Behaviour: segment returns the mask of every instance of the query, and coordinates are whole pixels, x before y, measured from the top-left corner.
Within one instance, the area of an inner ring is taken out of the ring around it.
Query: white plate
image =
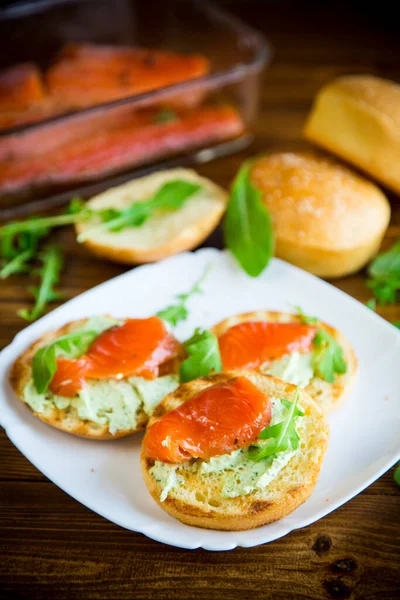
[[[66,492],[92,510],[125,528],[142,533],[158,541],[189,549],[200,547],[210,550],[227,550],[239,546],[250,547],[277,539],[296,529],[311,524],[353,497],[375,480],[400,458],[400,368],[400,332],[357,301],[323,281],[276,258],[259,279],[251,279],[242,272],[229,254],[212,249],[202,249],[193,254],[185,253],[157,264],[138,268],[105,283],[68,302],[21,332],[0,355],[1,396],[0,401],[0,418],[10,440],[39,470]],[[105,443],[76,438],[53,429],[39,421],[15,398],[6,378],[10,365],[26,346],[46,330],[56,328],[69,321],[96,313],[109,313],[118,316],[148,316],[170,303],[176,293],[188,290],[210,262],[213,267],[203,286],[204,294],[191,298],[189,319],[176,329],[177,336],[185,340],[196,326],[207,327],[234,313],[264,308],[290,311],[291,304],[301,306],[306,313],[316,315],[341,329],[354,346],[360,364],[358,382],[340,410],[330,418],[331,440],[318,484],[307,502],[281,521],[247,532],[221,532],[195,528],[180,523],[159,508],[149,494],[142,480],[139,462],[141,435]]]

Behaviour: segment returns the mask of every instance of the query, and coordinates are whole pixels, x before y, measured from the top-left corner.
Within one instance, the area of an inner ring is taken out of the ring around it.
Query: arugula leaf
[[[374,311],[376,310],[376,299],[372,298],[366,302],[366,307]]]
[[[299,437],[295,428],[295,418],[304,416],[304,412],[297,407],[299,396],[299,388],[297,387],[293,402],[281,398],[281,402],[288,412],[284,421],[268,427],[262,430],[259,435],[259,439],[268,441],[268,443],[257,446],[253,446],[249,448],[248,455],[249,459],[256,461],[265,458],[271,457],[279,453],[289,449],[296,450],[299,444]]]
[[[81,356],[85,353],[91,344],[98,335],[98,332],[91,330],[77,330],[56,339],[48,345],[38,350],[35,354],[32,361],[32,373],[34,385],[38,393],[45,393],[57,369],[57,363],[56,358],[60,355],[70,358],[77,358]]]
[[[203,293],[201,287],[210,270],[211,265],[208,265],[201,277],[188,292],[175,295],[178,301],[176,304],[168,306],[164,309],[157,312],[155,315],[175,326],[181,321],[186,320],[188,313],[186,305],[187,300],[192,296],[196,294]]]
[[[136,202],[121,210],[111,209],[107,209],[104,211],[96,211],[96,214],[102,219],[103,223],[89,229],[78,236],[76,241],[82,242],[92,235],[105,231],[116,232],[128,227],[136,227],[140,226],[157,211],[179,209],[186,201],[190,197],[201,189],[201,186],[184,180],[173,180],[166,183],[151,197],[144,201]]]
[[[161,108],[154,118],[153,122],[156,124],[163,124],[176,121],[178,120],[178,116],[176,112],[171,109],[167,108]]]
[[[315,374],[329,383],[333,383],[335,378],[335,374],[344,374],[347,370],[347,366],[342,349],[332,336],[324,330],[320,329],[319,328],[313,341],[315,348],[313,359],[313,370]]]
[[[5,236],[2,240],[1,249],[3,257],[9,260],[4,263],[0,273],[0,278],[4,279],[15,273],[25,272],[29,270],[28,264],[35,256],[39,242],[42,238],[48,234],[48,229],[33,231],[25,231],[16,236]]]
[[[397,485],[400,486],[400,464],[399,462],[395,470],[394,475],[394,479]]]
[[[303,311],[300,306],[294,306],[295,309],[297,313],[301,318],[302,323],[304,324],[311,325],[315,325],[319,323],[319,322],[318,318],[311,316],[306,315]]]
[[[312,363],[314,375],[318,376],[329,383],[333,383],[335,378],[335,374],[344,374],[347,370],[347,366],[342,349],[332,336],[323,329],[318,329],[313,341],[315,349],[313,355]],[[301,308],[297,306],[296,309],[304,324],[315,325],[319,323],[319,318],[307,316]]]
[[[261,192],[251,183],[249,173],[250,165],[247,161],[239,171],[233,183],[223,227],[225,245],[230,250],[246,273],[253,277],[259,276],[268,264],[273,254],[274,246],[274,234],[270,214],[261,201]]]
[[[396,303],[400,289],[400,240],[398,240],[389,250],[379,255],[372,262],[368,268],[368,273],[370,278],[367,282],[367,286],[372,290],[377,301],[383,305]]]
[[[42,266],[39,271],[41,282],[38,288],[31,290],[35,297],[35,305],[31,312],[23,308],[18,314],[23,318],[27,320],[32,321],[39,317],[43,313],[47,303],[55,298],[53,287],[58,282],[61,269],[63,265],[63,259],[61,251],[58,247],[49,247],[43,251],[40,257],[42,262]]]
[[[189,357],[182,362],[180,369],[180,382],[187,382],[200,377],[216,373],[222,371],[222,364],[217,337],[208,330],[202,330],[198,328],[192,337],[184,343],[187,352]]]

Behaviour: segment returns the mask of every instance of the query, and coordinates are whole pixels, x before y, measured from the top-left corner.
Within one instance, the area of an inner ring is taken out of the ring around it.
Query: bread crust
[[[109,205],[115,205],[117,194],[119,195],[118,202],[119,206],[128,205],[133,202],[134,190],[138,190],[138,198],[142,197],[142,186],[151,187],[151,180],[158,182],[156,188],[173,179],[181,179],[200,184],[207,193],[211,200],[206,210],[202,208],[187,220],[183,219],[181,227],[175,230],[174,234],[158,243],[155,239],[153,245],[145,247],[136,246],[134,239],[130,240],[126,235],[124,245],[114,244],[111,236],[94,236],[86,239],[83,243],[89,251],[98,256],[113,261],[128,264],[139,264],[157,261],[178,253],[192,249],[198,246],[209,236],[219,223],[227,205],[228,195],[226,191],[209,180],[199,175],[194,170],[178,168],[158,173],[138,179],[108,191],[95,197],[88,201],[88,206],[93,208],[106,206],[109,198]],[[77,235],[82,234],[87,229],[88,225],[84,223],[77,223],[75,227]],[[178,215],[182,209],[178,209]]]
[[[252,529],[281,519],[299,507],[311,494],[316,484],[328,443],[329,428],[323,413],[305,391],[300,391],[299,401],[309,422],[307,432],[314,437],[306,441],[308,456],[300,456],[299,461],[293,457],[277,477],[265,489],[234,498],[212,498],[210,503],[201,500],[197,501],[197,495],[207,497],[207,483],[202,482],[196,473],[185,481],[183,487],[193,489],[193,502],[179,497],[179,492],[171,491],[163,502],[160,501],[161,487],[150,473],[153,462],[146,457],[142,445],[141,463],[144,479],[151,495],[161,508],[184,523],[202,528],[232,531]],[[206,387],[223,382],[240,374],[248,377],[265,393],[293,400],[296,387],[273,377],[254,372],[238,371],[201,378],[182,385],[163,400],[149,422],[149,427],[163,414],[175,408]],[[290,472],[292,461],[295,468],[305,468],[302,481],[297,480],[297,476],[290,477],[286,486],[284,480],[280,490],[279,480]]]
[[[14,391],[23,404],[39,419],[45,423],[62,431],[81,437],[98,440],[110,440],[127,436],[145,429],[148,421],[148,416],[142,409],[138,416],[136,427],[132,429],[118,431],[114,434],[109,433],[108,426],[88,420],[73,418],[68,413],[68,409],[61,409],[55,408],[44,413],[34,411],[23,399],[24,389],[26,385],[32,377],[32,370],[31,366],[33,357],[37,350],[58,338],[84,326],[89,319],[80,319],[68,323],[56,330],[47,332],[34,342],[19,356],[11,367],[9,381]],[[180,359],[172,359],[160,367],[160,375],[166,375],[178,372]]]
[[[304,130],[304,136],[309,140],[353,164],[396,192],[400,193],[400,177],[398,167],[400,156],[400,86],[392,81],[367,75],[342,76],[327,84],[318,93]]]
[[[317,325],[331,335],[342,348],[347,365],[347,372],[342,375],[337,375],[333,384],[330,384],[318,378],[313,378],[304,390],[323,408],[324,412],[328,414],[338,409],[353,386],[357,375],[357,358],[351,345],[341,332],[326,323],[319,321]],[[212,331],[218,338],[231,327],[240,323],[252,321],[285,322],[302,322],[301,316],[295,314],[277,311],[259,310],[235,315],[224,320],[213,327]]]
[[[284,151],[262,156],[254,161],[251,170],[251,181],[262,192],[262,199],[273,219],[276,238],[276,255],[319,276],[332,278],[339,277],[358,271],[377,253],[390,219],[390,205],[384,194],[374,185],[338,162],[321,153],[309,151]]]

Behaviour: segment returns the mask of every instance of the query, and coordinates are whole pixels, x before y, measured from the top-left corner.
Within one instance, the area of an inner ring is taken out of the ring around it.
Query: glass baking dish
[[[270,48],[262,36],[236,18],[205,0],[171,0],[167,2],[156,0],[38,0],[34,2],[18,2],[0,10],[0,70],[7,69],[19,63],[33,63],[42,70],[49,68],[54,58],[66,44],[92,44],[116,47],[135,47],[202,55],[211,67],[207,74],[149,91],[34,122],[11,126],[0,131],[0,218],[4,220],[16,215],[60,205],[67,202],[74,195],[85,197],[155,169],[206,162],[216,157],[233,152],[249,144],[257,115],[261,72],[270,58]],[[107,151],[107,138],[103,134],[120,115],[147,115],[156,110],[164,113],[178,100],[193,104],[190,110],[207,112],[215,122],[202,137],[180,143],[171,138],[149,156],[144,152],[126,153],[116,161],[102,157],[103,172],[74,172],[71,180],[65,180],[64,169],[68,171],[74,160],[74,134],[80,136],[75,148],[83,153],[83,141],[90,145],[90,133],[85,138],[85,129],[90,123],[89,132],[96,126],[96,138],[102,135]],[[65,135],[70,147],[64,156],[72,156],[68,165],[63,165],[61,176],[52,178],[53,160]],[[233,111],[240,125],[217,134],[219,115],[226,106],[226,111]],[[40,160],[43,173],[38,180],[20,177],[16,186],[12,178],[15,169],[30,171]]]

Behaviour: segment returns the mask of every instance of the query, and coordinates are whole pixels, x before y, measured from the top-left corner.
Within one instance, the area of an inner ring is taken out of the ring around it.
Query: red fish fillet
[[[271,360],[278,359],[287,354],[294,352],[306,352],[310,350],[317,328],[297,323],[272,323],[263,321],[241,323],[230,328],[219,337],[219,344],[223,366],[225,370],[246,369],[257,369],[264,363]]]
[[[149,458],[169,463],[180,463],[195,458],[206,459],[231,452],[236,449],[247,446],[256,440],[262,429],[268,426],[271,420],[272,411],[270,399],[245,377],[239,376],[224,383],[211,386],[200,392],[177,408],[164,415],[150,426],[144,439],[145,454]]]
[[[50,95],[55,104],[73,109],[82,108],[146,92],[205,75],[209,70],[209,64],[206,58],[200,55],[142,49],[85,44],[68,44],[62,52],[58,61],[46,72],[46,81]],[[191,92],[176,97],[173,102],[175,106],[192,106],[200,101],[204,92]]]
[[[63,123],[45,125],[35,131],[11,135],[0,139],[0,189],[6,193],[18,191],[26,187],[85,181],[117,172],[126,168],[145,164],[165,156],[170,156],[184,151],[236,137],[243,132],[244,127],[239,115],[233,107],[223,105],[205,107],[189,111],[179,111],[175,120],[164,123],[157,123],[157,109],[135,112],[125,107],[107,113],[86,118],[82,115]]]
[[[82,387],[86,379],[98,379],[121,378],[136,375],[152,380],[158,376],[159,366],[178,355],[180,348],[180,344],[173,335],[168,332],[162,320],[157,317],[151,317],[146,319],[128,319],[123,325],[114,327],[99,335],[91,345],[87,353],[78,359],[69,359],[58,357],[57,362],[57,369],[50,385],[51,391],[56,394],[69,397],[75,396]]]

